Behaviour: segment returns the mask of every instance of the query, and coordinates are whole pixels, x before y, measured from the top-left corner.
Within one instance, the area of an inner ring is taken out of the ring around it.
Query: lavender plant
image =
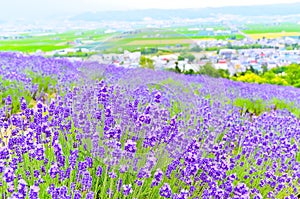
[[[299,191],[299,155],[300,121],[295,113],[299,108],[300,91],[296,88],[271,85],[257,85],[212,78],[204,76],[188,76],[162,71],[156,72],[144,69],[127,69],[98,64],[94,62],[71,62],[67,60],[23,55],[12,53],[0,53],[0,72],[2,85],[1,94],[6,92],[0,112],[1,135],[0,140],[0,189],[2,198],[54,198],[60,199],[101,198],[195,198],[284,198],[291,199],[296,198]],[[245,111],[260,99],[266,102],[256,114]],[[16,97],[18,97],[19,111],[12,111]],[[21,90],[16,95],[6,91],[12,88]],[[33,93],[38,90],[39,95],[34,98]],[[47,101],[42,97],[48,95]],[[41,88],[35,84],[40,82]]]

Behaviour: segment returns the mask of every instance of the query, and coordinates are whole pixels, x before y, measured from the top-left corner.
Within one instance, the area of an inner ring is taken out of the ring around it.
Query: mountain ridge
[[[118,20],[127,21],[138,21],[148,17],[159,20],[160,19],[188,18],[193,19],[198,18],[211,17],[217,14],[229,15],[250,16],[282,16],[300,14],[300,2],[298,3],[290,3],[282,4],[264,5],[242,6],[209,7],[205,8],[198,8],[176,9],[152,9],[130,10],[109,11],[91,12],[87,12],[76,15],[70,18],[71,20],[94,21],[120,21]]]

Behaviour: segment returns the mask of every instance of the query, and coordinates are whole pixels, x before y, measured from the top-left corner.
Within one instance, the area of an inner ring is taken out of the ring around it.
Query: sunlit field
[[[296,36],[300,36],[300,32],[280,32],[276,33],[263,33],[249,34],[247,35],[254,39],[260,39],[264,38],[269,39],[273,39],[278,38],[291,36],[295,37]]]

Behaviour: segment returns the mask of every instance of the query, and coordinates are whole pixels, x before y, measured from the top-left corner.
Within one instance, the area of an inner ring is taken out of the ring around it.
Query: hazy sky
[[[185,8],[217,7],[221,6],[242,5],[255,5],[264,4],[287,3],[300,2],[300,0],[3,0],[0,4],[0,20],[6,20],[18,18],[37,18],[43,17],[54,16],[58,14],[75,14],[88,11],[118,10],[133,9],[160,8],[164,9]]]

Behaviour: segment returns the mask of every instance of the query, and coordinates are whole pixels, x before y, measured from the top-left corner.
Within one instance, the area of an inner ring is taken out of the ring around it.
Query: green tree
[[[270,81],[276,77],[276,74],[272,71],[268,71],[263,74],[263,78],[264,78],[268,81]]]
[[[259,73],[259,71],[255,69],[254,69],[252,65],[250,65],[250,70],[253,74],[254,73],[258,75]]]
[[[155,67],[154,66],[153,60],[150,59],[144,56],[141,56],[140,60],[140,64],[142,68],[148,68],[154,70]]]
[[[222,69],[218,69],[218,72],[222,78],[229,78],[230,76],[230,74],[228,70]]]
[[[175,72],[180,73],[181,73],[181,71],[178,65],[178,62],[175,62]]]
[[[228,47],[226,48],[232,49],[232,43],[230,42],[228,42],[226,46]]]
[[[189,54],[188,53],[187,58],[189,61],[189,62],[193,62],[195,60],[195,56],[193,54]]]
[[[291,85],[294,85],[299,83],[300,77],[300,65],[296,64],[292,64],[288,66],[285,71],[286,75],[285,78],[287,82]]]
[[[193,54],[187,53],[181,53],[178,58],[178,61],[181,61],[185,59],[188,59],[189,62],[193,62],[195,60],[195,56]]]
[[[202,47],[201,49],[198,45],[191,48],[192,53],[193,52],[201,52],[202,51]]]
[[[180,55],[178,57],[178,61],[183,61],[185,59],[184,56]]]
[[[215,69],[212,65],[212,63],[208,62],[210,63],[206,63],[204,66],[203,65],[200,69],[198,73],[200,74],[207,75],[213,77],[220,77],[220,75],[217,69]]]
[[[269,71],[271,71],[276,74],[279,74],[285,72],[285,70],[288,68],[284,66],[285,67],[279,67],[273,68]]]
[[[189,70],[184,72],[184,74],[191,75],[195,74],[195,73],[193,69],[189,69]]]
[[[262,66],[263,72],[264,73],[266,73],[268,71],[268,67],[265,65]]]

